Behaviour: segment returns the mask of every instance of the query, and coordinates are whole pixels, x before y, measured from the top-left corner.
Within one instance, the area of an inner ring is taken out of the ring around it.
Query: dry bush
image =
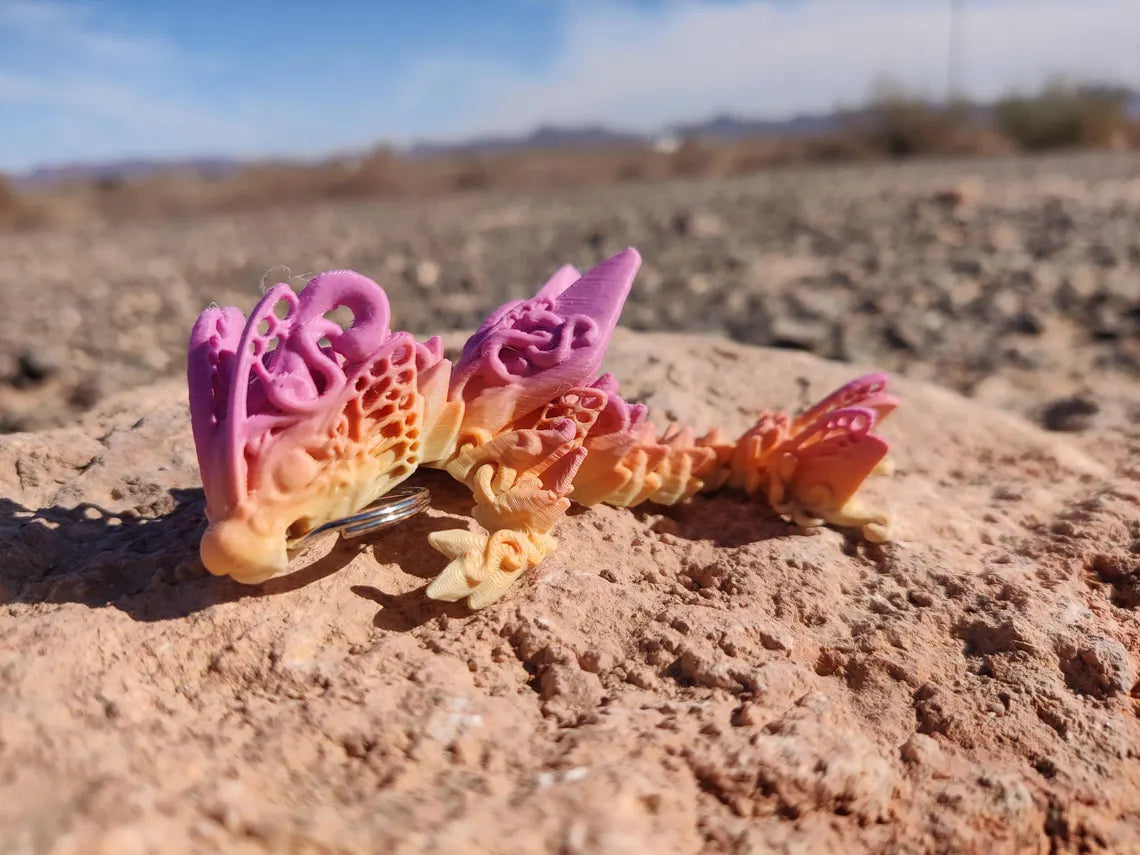
[[[4,176],[0,174],[0,225],[12,226],[21,209],[23,201],[17,194],[10,181]]]
[[[229,176],[165,172],[142,178],[77,181],[37,191],[34,198],[22,197],[0,179],[0,228],[178,216],[221,211],[231,212],[346,199],[417,197],[495,189],[513,192],[682,177],[724,177],[742,175],[784,165],[865,160],[884,157],[993,155],[1060,146],[1140,146],[1140,126],[1125,117],[1126,92],[1053,83],[1036,95],[1010,97],[989,108],[963,103],[938,105],[888,82],[875,89],[866,107],[843,114],[835,131],[795,138],[764,136],[728,140],[689,136],[674,150],[659,150],[647,142],[623,142],[603,147],[542,148],[404,155],[382,146],[359,156],[306,164],[273,162],[251,165]]]
[[[0,174],[0,210],[5,210],[12,206],[16,199],[16,193],[9,180],[4,176]]]
[[[1053,81],[1040,92],[1032,96],[1015,95],[1002,99],[995,107],[995,119],[998,129],[1024,149],[1029,151],[1073,147],[1113,147],[1127,140],[1129,130],[1126,112],[1128,93],[1122,89],[1079,86],[1061,81]]]
[[[848,124],[850,134],[861,138],[870,150],[889,157],[902,157],[937,154],[964,153],[965,139],[973,123],[968,108],[965,104],[934,105],[920,95],[886,81],[876,87],[866,108],[856,112]]]
[[[29,199],[17,192],[13,185],[4,175],[0,174],[0,228],[9,229],[28,229],[35,228],[48,224],[51,220],[51,208],[40,201]]]

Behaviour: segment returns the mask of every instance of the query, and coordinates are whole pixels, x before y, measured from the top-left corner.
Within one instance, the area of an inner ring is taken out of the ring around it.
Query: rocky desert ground
[[[958,853],[1140,852],[1140,157],[1085,155],[798,169],[724,181],[676,181],[534,195],[480,193],[414,202],[359,202],[0,236],[0,568],[0,851],[17,853],[158,852]],[[253,589],[208,576],[195,556],[204,514],[180,374],[185,340],[196,313],[212,301],[250,307],[263,283],[335,267],[355,267],[387,287],[397,325],[419,333],[470,328],[503,299],[526,295],[563,261],[585,266],[629,244],[646,257],[607,362],[631,397],[648,403],[658,419],[741,430],[758,408],[799,406],[867,368],[892,370],[903,405],[886,424],[896,472],[869,485],[869,496],[896,514],[896,542],[871,548],[834,529],[807,535],[732,492],[699,498],[682,507],[575,511],[558,530],[563,549],[483,613],[426,601],[421,590],[444,562],[425,545],[428,532],[470,522],[468,496],[437,472],[421,475],[436,497],[433,511],[371,543],[321,543],[297,559],[297,572]]]

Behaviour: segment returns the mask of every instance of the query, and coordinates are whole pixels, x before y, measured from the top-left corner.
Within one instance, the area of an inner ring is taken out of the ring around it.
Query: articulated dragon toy
[[[646,502],[672,505],[725,485],[763,496],[775,510],[803,527],[827,523],[858,528],[868,541],[889,539],[889,517],[861,506],[853,495],[887,455],[887,443],[871,431],[897,404],[880,373],[857,378],[799,416],[767,412],[735,442],[718,429],[700,437],[676,424],[656,436],[644,405],[624,402],[612,374],[598,376],[601,360],[641,260],[635,249],[627,249],[584,274],[562,266],[532,299],[502,305],[466,343],[455,366],[444,358],[440,337],[418,343],[410,333],[389,331],[389,303],[381,287],[361,274],[342,269],[318,275],[298,294],[282,282],[268,291],[247,320],[238,308],[207,308],[190,336],[188,375],[192,426],[207,503],[208,528],[201,539],[201,558],[211,572],[254,585],[287,570],[290,544],[300,535],[367,506],[424,466],[443,469],[473,490],[475,519],[488,533],[454,530],[432,533],[428,542],[451,561],[426,590],[429,597],[482,608],[496,601],[525,570],[536,567],[557,545],[551,533],[572,502],[630,507]],[[346,329],[326,316],[340,306],[351,310],[354,319]]]

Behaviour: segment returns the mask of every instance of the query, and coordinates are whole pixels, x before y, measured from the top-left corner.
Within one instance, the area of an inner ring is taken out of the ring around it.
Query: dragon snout
[[[203,536],[200,546],[201,559],[206,568],[215,575],[227,575],[244,584],[257,584],[286,571],[288,564],[285,531],[275,532],[257,531],[247,519],[231,518],[212,523]]]

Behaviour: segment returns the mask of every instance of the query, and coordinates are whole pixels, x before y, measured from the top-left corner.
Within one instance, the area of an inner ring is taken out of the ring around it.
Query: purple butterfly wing
[[[452,375],[450,399],[462,398],[468,407],[463,426],[495,432],[548,403],[568,389],[584,385],[597,375],[608,343],[641,260],[635,249],[626,249],[575,279],[573,268],[564,267],[530,300],[507,304],[495,312],[465,346]]]

